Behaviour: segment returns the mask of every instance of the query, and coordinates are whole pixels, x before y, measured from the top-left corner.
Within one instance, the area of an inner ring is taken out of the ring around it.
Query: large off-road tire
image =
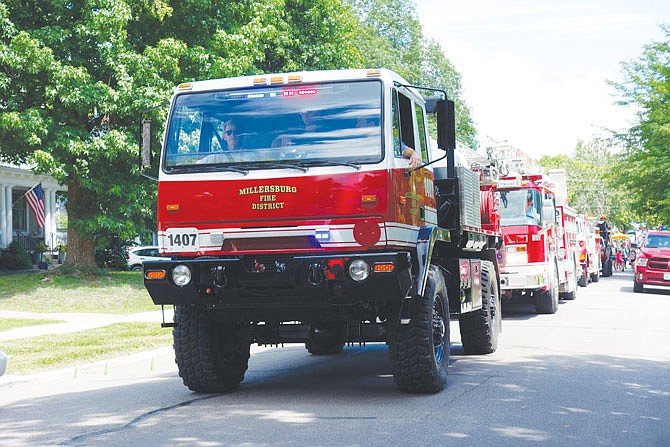
[[[487,354],[495,352],[501,330],[501,304],[497,277],[494,265],[489,261],[482,261],[481,269],[482,308],[476,311],[459,315],[459,326],[463,348],[466,354]]]
[[[557,313],[559,301],[559,282],[558,277],[557,268],[554,264],[552,275],[552,281],[549,285],[549,290],[538,292],[535,297],[535,309],[538,314],[552,314]]]
[[[635,280],[634,279],[633,290],[636,293],[643,293],[644,291],[644,284],[642,283],[640,283]]]
[[[188,388],[195,392],[208,393],[228,392],[237,388],[244,377],[250,355],[249,325],[242,323],[236,324],[219,322],[212,318],[205,309],[198,307],[181,305],[175,307],[175,328],[173,329],[174,349],[180,377]]]
[[[395,383],[403,392],[418,393],[436,393],[444,387],[447,379],[447,369],[449,361],[450,340],[449,321],[449,304],[446,287],[442,273],[437,267],[430,265],[425,296],[413,298],[414,313],[409,324],[401,324],[397,320],[390,325],[389,338],[389,354]]]
[[[305,344],[305,346],[309,353],[313,355],[332,355],[342,352],[346,339],[346,327],[344,322],[321,322],[319,323],[311,324],[309,328],[309,337]]]

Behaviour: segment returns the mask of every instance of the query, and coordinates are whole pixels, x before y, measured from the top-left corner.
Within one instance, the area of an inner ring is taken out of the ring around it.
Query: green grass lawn
[[[141,272],[107,272],[97,275],[81,275],[63,274],[56,271],[0,275],[0,310],[6,310],[41,313],[91,313],[128,314],[160,310],[160,306],[154,305],[144,287]],[[161,328],[159,323],[119,323],[103,327],[69,334],[47,335],[0,342],[0,349],[10,356],[7,374],[24,374],[116,357],[159,347],[171,345],[172,338],[170,329]],[[0,319],[0,331],[17,327],[59,322],[55,320],[37,319],[32,315],[24,319],[14,316],[10,319]]]
[[[55,336],[47,335],[15,340],[2,343],[2,350],[10,356],[6,374],[15,374],[19,375],[71,366],[120,356],[171,345],[172,339],[171,331],[153,323],[118,323],[100,328]]]
[[[152,301],[143,284],[142,274],[138,272],[110,272],[105,275],[77,277],[48,271],[42,272],[0,276],[0,309],[5,310],[45,313],[72,312],[83,312],[121,314],[129,314],[160,309]]]

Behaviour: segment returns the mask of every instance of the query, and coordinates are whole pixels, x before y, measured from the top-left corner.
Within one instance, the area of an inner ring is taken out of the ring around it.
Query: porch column
[[[4,248],[8,246],[7,229],[7,222],[6,213],[7,215],[6,206],[6,198],[5,193],[6,185],[0,185],[0,248]]]
[[[13,185],[6,185],[4,189],[5,189],[5,227],[5,240],[7,245],[11,244],[12,238],[12,222],[13,218],[12,209],[12,195]]]
[[[44,211],[44,239],[45,244],[51,249],[51,234],[50,236],[51,228],[51,216],[52,212],[50,200],[50,189],[43,189]]]
[[[51,244],[56,245],[56,229],[57,231],[56,222],[56,189],[51,189],[48,194],[48,201],[50,204],[50,209],[49,230],[50,232],[48,236]]]

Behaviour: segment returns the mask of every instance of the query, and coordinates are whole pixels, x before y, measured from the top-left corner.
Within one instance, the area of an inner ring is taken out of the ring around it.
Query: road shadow
[[[440,393],[429,395],[403,394],[393,385],[386,346],[377,344],[359,348],[348,348],[340,355],[323,357],[309,356],[301,347],[264,351],[253,356],[245,381],[237,392],[217,395],[199,394],[188,391],[173,374],[144,382],[23,400],[3,406],[0,421],[0,445],[112,446],[117,445],[215,445],[368,446],[407,445],[510,446],[560,445],[657,446],[670,445],[670,384],[664,379],[670,371],[667,362],[598,355],[532,355],[504,360],[493,356],[454,356],[447,388]]]

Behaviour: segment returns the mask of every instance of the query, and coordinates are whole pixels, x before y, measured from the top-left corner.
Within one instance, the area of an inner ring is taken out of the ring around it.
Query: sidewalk
[[[162,314],[160,310],[127,315],[111,314],[81,313],[40,313],[0,310],[0,319],[31,319],[54,320],[54,324],[44,324],[22,327],[0,332],[0,342],[4,341],[44,335],[69,333],[101,327],[122,322],[153,322],[160,324],[163,320]],[[173,321],[172,307],[165,308],[165,322]]]
[[[6,374],[0,377],[0,387],[3,395],[0,402],[10,399],[10,395],[21,399],[27,395],[41,395],[78,389],[83,386],[100,386],[100,381],[107,382],[112,386],[120,381],[145,379],[165,374],[176,375],[173,350],[171,346],[100,361],[75,362],[68,367],[25,375]],[[0,318],[54,320],[54,323],[22,327],[0,332],[0,350],[4,341],[47,335],[55,335],[88,330],[122,322],[149,322],[158,325],[164,320],[160,310],[126,315],[87,313],[41,313],[0,310]],[[173,308],[165,308],[165,322],[173,321]],[[59,382],[58,392],[53,386],[54,381]],[[11,368],[11,356],[8,362]],[[90,385],[83,385],[90,381]]]

